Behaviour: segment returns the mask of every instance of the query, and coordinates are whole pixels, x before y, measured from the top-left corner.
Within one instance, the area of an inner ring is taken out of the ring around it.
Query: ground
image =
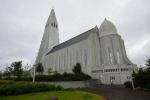
[[[101,96],[99,96],[95,94],[85,92],[77,91],[55,91],[53,92],[47,92],[33,93],[21,95],[13,96],[8,96],[0,97],[0,100],[45,100],[50,97],[58,97],[59,99],[60,100],[106,100]]]
[[[136,90],[129,89],[122,86],[115,86],[105,85],[101,85],[99,86],[93,87],[82,89],[80,89],[80,90],[89,92],[104,96],[106,99],[107,100],[150,100],[150,91],[146,91]]]

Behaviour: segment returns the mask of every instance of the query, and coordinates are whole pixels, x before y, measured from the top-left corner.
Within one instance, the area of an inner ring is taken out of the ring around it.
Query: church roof
[[[59,50],[67,47],[79,42],[88,38],[89,34],[95,29],[95,27],[91,29],[75,37],[64,42],[53,47],[52,50],[50,50],[47,54],[47,55],[51,53],[55,52]]]
[[[118,34],[117,30],[114,24],[110,21],[105,18],[101,25],[99,29],[100,36],[103,36],[111,34]]]

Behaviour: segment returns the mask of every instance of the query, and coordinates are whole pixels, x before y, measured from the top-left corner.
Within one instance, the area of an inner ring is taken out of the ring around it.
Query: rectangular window
[[[110,76],[111,81],[112,80],[115,80],[115,76]]]

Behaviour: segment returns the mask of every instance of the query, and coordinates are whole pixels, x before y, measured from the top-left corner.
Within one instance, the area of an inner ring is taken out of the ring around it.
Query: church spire
[[[54,10],[55,9],[52,9],[49,16],[45,26],[45,30],[43,36],[40,47],[37,58],[36,57],[36,62],[35,62],[36,64],[40,62],[43,62],[44,60],[45,55],[55,46],[59,44],[59,34],[58,25],[56,17]]]
[[[58,28],[58,25],[55,13],[54,9],[52,8],[51,12],[50,13],[49,17],[46,24],[45,28],[51,24],[51,26]]]

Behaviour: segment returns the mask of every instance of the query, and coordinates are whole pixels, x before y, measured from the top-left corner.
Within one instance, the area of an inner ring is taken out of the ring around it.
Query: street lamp
[[[35,80],[35,73],[36,65],[33,65],[33,77],[32,81],[34,84]]]
[[[134,88],[134,84],[133,77],[131,75],[132,80],[131,78],[132,87],[133,91],[135,87]]]
[[[100,76],[100,81],[102,85],[102,78],[105,76],[101,75]]]

